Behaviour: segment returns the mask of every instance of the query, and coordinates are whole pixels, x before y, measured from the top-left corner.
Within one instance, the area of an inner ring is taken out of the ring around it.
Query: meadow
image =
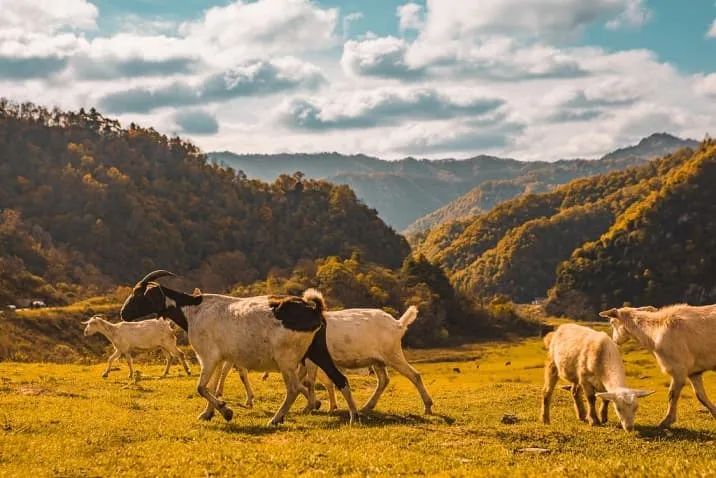
[[[224,394],[236,413],[231,424],[217,417],[207,424],[196,419],[205,402],[195,394],[195,376],[186,377],[175,364],[169,378],[159,379],[161,363],[134,361],[141,373],[140,381],[128,381],[126,363],[121,362],[107,379],[99,378],[105,363],[81,365],[65,364],[0,362],[0,476],[236,476],[247,474],[262,476],[405,475],[444,475],[529,476],[540,475],[639,476],[716,476],[716,422],[700,405],[689,388],[683,392],[677,425],[669,431],[655,428],[665,409],[668,378],[659,372],[652,357],[631,345],[624,350],[630,385],[655,390],[656,394],[643,400],[637,418],[637,432],[629,435],[621,430],[612,409],[609,425],[592,428],[574,418],[569,393],[556,390],[550,427],[538,422],[544,352],[541,340],[535,338],[518,341],[464,346],[457,349],[408,351],[409,358],[421,372],[435,402],[435,416],[423,416],[421,401],[409,382],[395,373],[375,412],[362,416],[361,425],[347,426],[347,413],[321,411],[307,415],[299,413],[306,400],[300,397],[283,426],[272,428],[264,426],[283,398],[283,386],[277,373],[262,381],[260,374],[250,373],[257,398],[253,410],[243,409],[244,393],[237,374],[231,374]],[[374,377],[354,375],[350,378],[357,400],[365,401],[374,387]],[[706,374],[707,392],[716,397],[716,376]],[[505,415],[514,415],[517,423],[503,423]],[[318,392],[326,407],[325,392]]]

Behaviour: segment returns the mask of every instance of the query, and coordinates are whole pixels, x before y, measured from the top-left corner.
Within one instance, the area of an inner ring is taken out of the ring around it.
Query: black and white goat
[[[216,408],[228,422],[233,416],[233,411],[206,386],[216,371],[226,361],[238,367],[256,371],[277,371],[282,374],[286,387],[285,401],[268,424],[273,425],[281,423],[299,393],[308,394],[297,375],[298,365],[307,358],[314,362],[327,374],[340,390],[349,405],[351,422],[357,417],[357,410],[346,378],[336,367],[330,355],[326,341],[323,297],[317,290],[307,290],[302,297],[287,297],[265,296],[242,298],[213,294],[202,294],[197,288],[191,296],[156,283],[159,278],[175,274],[161,270],[149,274],[137,283],[123,305],[120,314],[123,320],[134,321],[153,314],[172,320],[185,330],[201,366],[197,392],[207,400],[207,407],[198,418],[210,421]]]

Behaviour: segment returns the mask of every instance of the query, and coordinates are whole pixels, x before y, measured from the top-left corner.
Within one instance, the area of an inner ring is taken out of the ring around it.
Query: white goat
[[[548,357],[545,367],[545,380],[541,416],[543,423],[550,424],[550,404],[553,391],[559,377],[570,382],[577,417],[584,422],[587,417],[590,424],[594,426],[600,423],[596,410],[596,397],[602,398],[601,421],[606,424],[608,412],[608,402],[612,401],[623,428],[627,431],[632,431],[638,406],[637,399],[652,394],[652,392],[631,389],[626,386],[625,369],[616,344],[604,333],[574,324],[565,324],[545,337],[545,344],[548,349]],[[588,417],[584,410],[581,394],[583,390],[588,402]]]
[[[418,309],[411,305],[398,321],[381,309],[348,309],[337,311],[325,312],[328,350],[337,366],[344,369],[372,367],[378,379],[378,384],[373,394],[362,408],[362,412],[374,409],[380,397],[389,384],[388,365],[411,381],[418,391],[424,404],[424,413],[431,414],[433,402],[422,381],[420,373],[408,363],[403,353],[401,341],[410,324],[417,319]],[[310,395],[308,407],[316,408],[314,390],[317,368],[311,361],[306,360],[306,384]],[[335,400],[331,400],[333,409]]]
[[[183,352],[177,347],[174,333],[168,321],[161,319],[155,319],[134,323],[122,322],[113,324],[96,315],[81,324],[85,326],[84,335],[88,336],[100,333],[106,337],[114,346],[114,352],[109,358],[107,367],[101,376],[108,377],[113,362],[123,354],[128,362],[129,370],[129,378],[133,376],[133,365],[131,354],[132,350],[146,350],[161,348],[166,358],[166,366],[162,375],[164,378],[168,373],[174,357],[178,358],[189,376],[190,372]]]
[[[351,410],[351,422],[356,418],[357,412],[347,381],[332,361],[325,342],[324,302],[320,292],[313,290],[306,291],[303,298],[293,297],[282,298],[266,296],[241,298],[212,294],[201,294],[198,290],[191,296],[160,285],[155,279],[173,274],[166,271],[154,271],[140,281],[125,302],[120,313],[123,320],[135,320],[153,313],[171,319],[187,331],[190,342],[196,353],[202,367],[196,391],[207,400],[206,408],[199,418],[210,421],[216,408],[228,422],[233,416],[233,411],[214,395],[215,389],[206,388],[217,368],[228,362],[249,370],[281,372],[286,386],[286,399],[268,424],[280,424],[299,393],[307,393],[297,376],[299,362],[308,357],[319,365],[332,379],[341,390]]]
[[[716,417],[716,407],[709,399],[704,388],[702,375],[705,371],[716,370],[716,305],[704,306],[692,306],[680,304],[657,309],[652,307],[642,308],[625,307],[601,312],[600,316],[608,318],[613,328],[613,339],[618,344],[622,344],[631,336],[654,355],[662,371],[671,376],[671,380],[667,413],[660,423],[663,428],[673,424],[677,418],[677,404],[682,389],[688,378],[699,401]]]

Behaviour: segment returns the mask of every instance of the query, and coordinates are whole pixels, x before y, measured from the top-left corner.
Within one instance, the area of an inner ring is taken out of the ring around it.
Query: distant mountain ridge
[[[660,133],[644,139],[638,144],[611,153],[600,160],[561,160],[554,162],[525,162],[514,159],[483,155],[461,160],[452,159],[432,160],[409,158],[396,161],[388,161],[365,155],[344,155],[337,153],[259,155],[224,152],[207,153],[211,161],[243,171],[249,178],[272,181],[281,174],[292,174],[298,170],[310,178],[320,178],[331,182],[349,185],[367,205],[377,210],[381,218],[395,229],[413,233],[424,231],[444,221],[473,215],[490,209],[500,202],[524,193],[543,192],[576,178],[598,174],[639,164],[653,157],[699,143]],[[456,200],[461,202],[440,212],[436,211]],[[470,193],[466,199],[460,197]]]
[[[618,149],[597,160],[561,160],[513,179],[497,181],[486,181],[473,189],[442,207],[418,219],[405,229],[405,233],[411,235],[423,232],[448,221],[465,219],[488,211],[501,202],[523,194],[546,192],[574,179],[601,174],[637,165],[653,158],[663,156],[683,148],[695,148],[699,145],[697,141],[679,138],[665,133],[656,133],[643,139],[636,145]]]

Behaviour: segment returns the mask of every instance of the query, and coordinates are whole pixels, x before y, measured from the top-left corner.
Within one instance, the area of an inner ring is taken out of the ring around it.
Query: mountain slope
[[[716,191],[716,142],[707,144],[686,162],[664,176],[660,187],[624,211],[601,237],[578,248],[558,269],[555,288],[551,292],[548,307],[552,312],[590,315],[600,310],[625,303],[661,305],[677,302],[696,304],[713,303],[716,299]]]
[[[64,289],[63,282],[75,283],[87,291],[101,279],[104,284],[129,283],[151,268],[166,268],[187,276],[187,281],[215,290],[264,277],[272,268],[291,268],[301,259],[312,259],[333,255],[348,257],[358,251],[366,260],[390,267],[399,267],[409,252],[408,243],[380,220],[375,212],[362,204],[348,187],[283,175],[271,184],[239,177],[233,171],[213,166],[192,144],[132,125],[127,130],[96,112],[51,112],[34,105],[17,106],[2,100],[0,107],[0,211],[3,215],[0,227],[0,260],[13,266],[16,273],[0,276],[5,283],[23,277],[38,283],[29,293],[38,293],[46,286],[37,278],[43,278],[54,291]],[[2,283],[10,290],[24,291],[22,284]],[[40,296],[59,302],[58,294],[50,291]]]
[[[569,295],[572,285],[579,282],[567,273],[573,269],[557,269],[565,261],[574,262],[576,270],[584,270],[584,258],[575,254],[586,244],[596,240],[616,224],[621,224],[634,208],[642,207],[654,195],[701,154],[686,149],[664,158],[653,161],[645,165],[590,178],[576,180],[549,193],[519,197],[498,206],[491,212],[471,219],[444,224],[431,231],[417,250],[452,272],[451,279],[458,289],[469,295],[488,297],[504,294],[516,301],[523,302],[546,295],[555,282],[564,281],[562,298]],[[602,291],[613,286],[614,279],[610,277],[600,286]],[[603,281],[596,268],[592,280]],[[604,251],[599,250],[596,257],[601,258]],[[620,297],[629,301],[629,293]]]
[[[698,146],[698,142],[691,140],[685,140],[663,133],[657,133],[643,139],[636,145],[616,150],[597,161],[586,161],[582,160],[560,161],[547,165],[511,180],[493,181],[484,182],[470,191],[431,213],[418,219],[404,230],[408,234],[415,234],[423,232],[447,221],[464,219],[490,210],[498,203],[519,195],[544,192],[577,178],[601,174],[639,164],[649,159],[665,155],[685,147],[693,148]]]

